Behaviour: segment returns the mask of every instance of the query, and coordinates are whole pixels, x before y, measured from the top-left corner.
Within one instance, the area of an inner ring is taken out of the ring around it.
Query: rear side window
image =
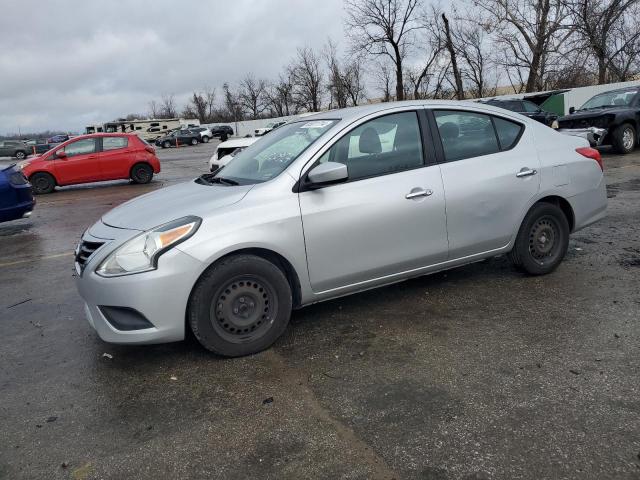
[[[128,138],[124,137],[103,137],[103,151],[115,150],[116,149],[126,148],[128,145]]]
[[[87,138],[85,139],[79,140],[65,146],[64,150],[67,156],[71,157],[77,155],[94,153],[96,150],[96,138]]]
[[[502,151],[513,148],[512,147],[517,143],[523,128],[520,124],[500,118],[494,117],[494,123],[499,140]]]
[[[323,163],[328,161],[342,163],[347,166],[350,181],[371,177],[399,172],[424,166],[424,161],[420,130],[416,112],[403,112],[388,115],[371,120],[359,126],[343,137],[337,142],[320,158],[319,162]]]
[[[452,161],[496,153],[500,151],[498,142],[490,115],[471,112],[452,110],[440,110],[434,112],[438,129],[442,144],[446,161]]]

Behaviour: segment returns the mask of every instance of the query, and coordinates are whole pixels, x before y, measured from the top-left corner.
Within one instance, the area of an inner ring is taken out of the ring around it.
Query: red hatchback
[[[42,155],[24,161],[21,165],[23,172],[31,183],[35,193],[51,193],[55,187],[83,183],[122,179],[130,179],[136,183],[149,183],[154,175],[160,172],[160,163],[155,153],[155,149],[135,134],[92,134],[75,137],[59,145]]]

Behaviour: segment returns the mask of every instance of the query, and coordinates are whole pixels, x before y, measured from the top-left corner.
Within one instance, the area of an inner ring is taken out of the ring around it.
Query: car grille
[[[91,255],[99,248],[105,243],[103,242],[91,242],[82,240],[77,248],[75,257],[75,261],[81,273],[83,271],[86,264]]]

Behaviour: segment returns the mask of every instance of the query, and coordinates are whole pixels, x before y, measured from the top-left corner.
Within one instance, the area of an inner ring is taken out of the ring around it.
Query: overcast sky
[[[320,50],[328,37],[344,45],[343,0],[243,0],[219,1],[207,0],[65,1],[3,0],[0,26],[0,134],[51,129],[81,131],[85,125],[105,122],[129,113],[146,113],[148,102],[165,93],[174,93],[180,106],[191,91],[210,85],[219,88],[226,81],[235,84],[248,72],[267,78],[274,78],[294,55],[297,47],[307,45]]]

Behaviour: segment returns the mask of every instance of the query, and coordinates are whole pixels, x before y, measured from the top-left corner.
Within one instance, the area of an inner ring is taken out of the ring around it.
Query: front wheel
[[[22,160],[26,158],[26,153],[23,151],[18,151],[15,153],[15,157],[19,160]]]
[[[188,306],[188,321],[195,336],[205,348],[220,355],[232,357],[254,354],[271,346],[282,334],[288,325],[292,306],[292,296],[289,284],[282,270],[264,258],[252,255],[237,255],[223,260],[209,268],[194,287]]]
[[[630,124],[626,123],[616,128],[612,134],[612,143],[615,150],[621,154],[627,154],[633,151],[636,145],[636,129]]]
[[[132,167],[130,177],[133,182],[139,184],[145,184],[150,182],[153,177],[153,170],[151,166],[147,164],[141,163],[135,165]]]
[[[192,138],[190,142],[192,146],[194,146],[198,144],[199,143],[197,139],[195,138],[196,137]]]
[[[211,139],[207,136],[203,136],[202,139],[203,143],[208,143],[210,140]]]
[[[38,172],[30,176],[29,180],[32,186],[32,189],[35,194],[47,194],[53,192],[56,184],[55,180],[53,176],[45,172]]]
[[[534,205],[525,217],[519,231],[513,248],[509,255],[512,261],[516,267],[532,275],[541,275],[549,273],[555,270],[565,256],[568,246],[570,230],[566,216],[558,206],[544,202]]]
[[[164,141],[162,144],[162,148],[170,148],[171,146],[171,142],[169,141]]]

